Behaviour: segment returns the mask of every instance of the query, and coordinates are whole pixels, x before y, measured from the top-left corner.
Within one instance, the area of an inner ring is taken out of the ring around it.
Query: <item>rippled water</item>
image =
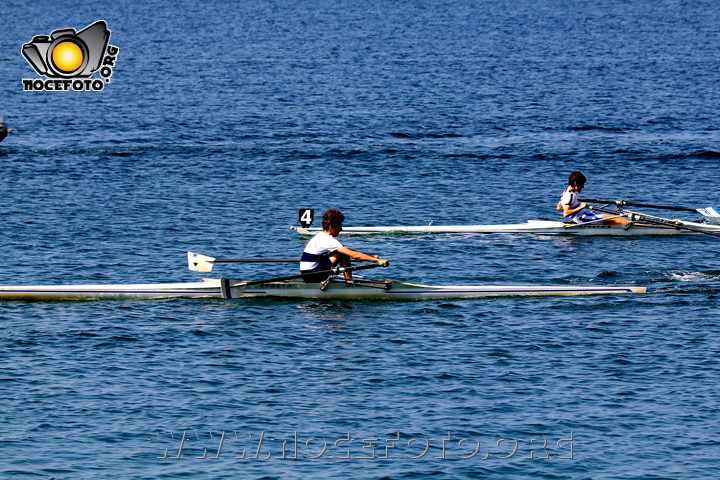
[[[309,2],[116,3],[110,6],[5,4],[0,54],[3,89],[0,112],[15,131],[1,143],[3,285],[196,281],[199,275],[186,269],[187,250],[219,257],[298,255],[305,241],[290,230],[301,207],[342,209],[349,225],[488,224],[559,218],[554,206],[572,169],[588,175],[587,196],[697,207],[720,206],[716,182],[720,148],[718,72],[719,12],[713,1],[479,2]],[[511,235],[389,236],[344,238],[345,245],[393,261],[384,276],[429,284],[639,285],[648,287],[647,295],[381,303],[359,302],[196,300],[0,304],[0,449],[2,478],[478,478],[711,478],[718,469],[718,384],[720,263],[717,237],[576,238]],[[21,79],[36,76],[19,51],[24,43],[59,28],[80,28],[104,18],[120,51],[112,79],[102,92],[23,92]],[[254,278],[294,273],[294,266],[216,266],[218,274]]]

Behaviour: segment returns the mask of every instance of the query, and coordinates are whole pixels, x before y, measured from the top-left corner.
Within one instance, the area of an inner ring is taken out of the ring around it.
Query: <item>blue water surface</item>
[[[572,170],[585,172],[587,196],[693,207],[720,206],[717,183],[720,154],[720,12],[714,0],[483,1],[156,1],[83,4],[61,0],[49,4],[5,3],[0,41],[0,113],[14,130],[0,145],[3,285],[148,283],[196,281],[202,276],[185,268],[187,250],[222,258],[298,256],[306,240],[291,232],[300,208],[342,209],[347,225],[502,224],[560,218],[555,206]],[[720,472],[720,341],[720,239],[711,236],[582,238],[509,235],[390,236],[342,238],[345,246],[392,260],[382,274],[399,280],[442,285],[628,285],[648,287],[645,295],[383,303],[302,301],[186,300],[65,303],[0,302],[0,477],[5,478],[80,479],[405,478],[707,479]],[[22,44],[61,28],[82,28],[104,19],[120,52],[103,91],[24,92],[22,80],[40,78],[21,54]],[[295,265],[218,265],[212,274],[255,279],[295,273]],[[696,221],[699,213],[653,211]]]

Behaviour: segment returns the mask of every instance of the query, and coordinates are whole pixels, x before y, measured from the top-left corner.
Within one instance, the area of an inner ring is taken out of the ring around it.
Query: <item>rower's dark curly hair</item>
[[[584,185],[586,182],[586,178],[581,172],[577,171],[573,171],[570,175],[568,181],[568,185],[572,186],[575,185]]]
[[[327,230],[333,226],[337,227],[341,227],[343,222],[345,218],[343,214],[339,210],[335,209],[330,209],[323,214],[322,221],[322,229]]]

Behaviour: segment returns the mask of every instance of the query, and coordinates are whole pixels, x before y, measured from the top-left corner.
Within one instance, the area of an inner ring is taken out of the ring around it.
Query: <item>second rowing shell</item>
[[[554,221],[529,220],[524,224],[490,225],[464,225],[442,226],[438,225],[418,226],[388,226],[366,227],[344,227],[340,235],[397,234],[475,234],[498,233],[517,233],[547,235],[579,235],[590,236],[595,235],[618,236],[649,235],[667,235],[700,234],[691,231],[675,227],[637,223],[628,225],[618,225],[578,224]],[[681,225],[712,233],[720,233],[720,225],[689,222],[683,222]],[[291,226],[290,228],[302,235],[314,235],[321,232],[321,228],[313,227],[308,228]]]

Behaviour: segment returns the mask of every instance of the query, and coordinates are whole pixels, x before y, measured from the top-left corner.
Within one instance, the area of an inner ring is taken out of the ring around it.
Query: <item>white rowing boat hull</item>
[[[87,301],[98,300],[143,299],[188,298],[222,298],[220,280],[210,281],[187,283],[146,284],[106,285],[72,285],[50,286],[0,286],[0,300],[56,301],[83,300]]]
[[[301,282],[277,282],[264,284],[246,286],[243,297],[264,297],[365,300],[418,300],[480,298],[516,296],[570,296],[604,294],[645,293],[645,287],[561,286],[433,286],[391,281],[388,290],[341,282],[330,283],[325,290],[321,290],[318,284],[305,284]]]
[[[395,234],[469,234],[502,233],[516,233],[550,235],[576,235],[587,236],[596,235],[619,236],[648,235],[674,235],[693,234],[694,232],[687,230],[665,226],[635,223],[627,227],[620,225],[572,224],[556,221],[546,221],[530,220],[525,224],[492,225],[420,226],[355,227],[344,227],[340,235]],[[707,232],[720,233],[720,225],[683,222],[683,225]],[[293,227],[290,228],[302,235],[314,235],[320,232],[320,228]]]
[[[390,281],[387,289],[347,283],[338,281],[329,283],[326,289],[321,289],[319,284],[308,284],[301,282],[271,282],[249,286],[238,280],[207,280],[201,282],[189,283],[109,285],[47,286],[0,286],[0,300],[47,301],[71,301],[160,299],[177,298],[282,298],[305,299],[386,300],[420,300],[478,298],[513,296],[568,296],[606,294],[645,293],[645,287],[564,286],[432,286]],[[226,287],[222,289],[222,282],[226,282]]]

